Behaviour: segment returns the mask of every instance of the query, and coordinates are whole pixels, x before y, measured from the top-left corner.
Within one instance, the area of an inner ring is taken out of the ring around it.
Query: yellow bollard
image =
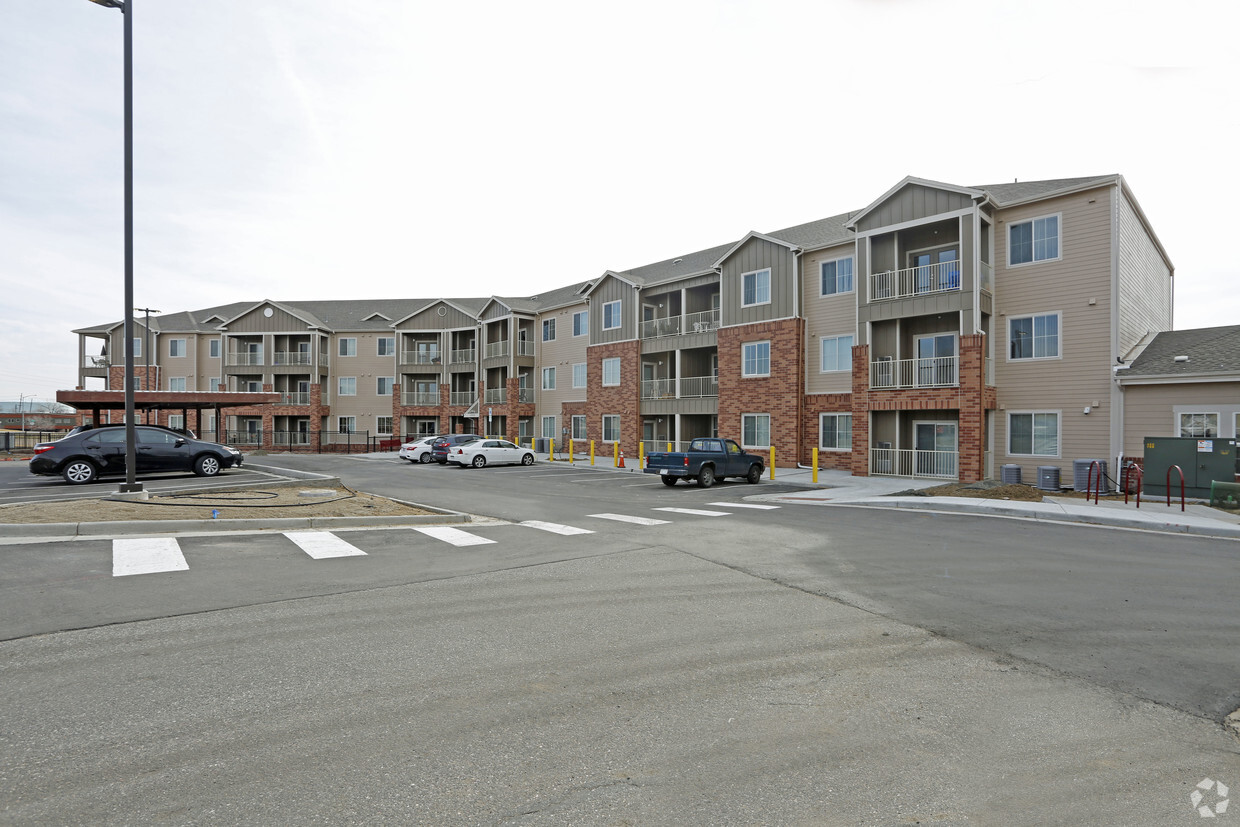
[[[812,475],[812,482],[816,484],[818,481],[818,464],[819,450],[816,446],[812,451],[812,464],[813,468]]]
[[[639,453],[638,451],[639,468],[643,468],[644,454],[644,443],[639,441]]]
[[[619,467],[619,443],[613,443],[613,467]]]
[[[595,444],[594,440],[589,440],[590,456],[590,465],[594,467],[595,461]]]
[[[572,464],[574,463],[574,452],[573,450],[574,446],[574,442],[571,438],[569,441],[569,457],[568,461]]]
[[[667,452],[670,453],[673,451],[672,443],[669,441],[667,444]]]
[[[769,479],[773,481],[775,477],[775,448],[772,444],[770,451]]]
[[[555,458],[554,453],[555,453],[554,444],[554,439],[549,439],[549,461],[554,462]]]

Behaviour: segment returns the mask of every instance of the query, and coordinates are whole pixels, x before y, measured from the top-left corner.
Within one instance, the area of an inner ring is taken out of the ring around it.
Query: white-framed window
[[[211,339],[208,344],[209,350],[208,358],[220,359],[220,339]]]
[[[354,336],[349,338],[342,338],[338,340],[338,355],[342,357],[353,357],[357,355],[357,340]]]
[[[1060,313],[1055,313],[1014,317],[1009,317],[1009,360],[1051,359],[1060,357]]]
[[[219,391],[219,387],[221,383],[220,377],[216,376],[217,377],[209,377],[207,391],[213,393]]]
[[[542,390],[555,390],[556,384],[555,367],[544,367],[542,370]]]
[[[822,262],[820,266],[820,289],[823,296],[854,292],[853,263],[853,257],[846,257],[835,260]]]
[[[338,381],[337,396],[356,396],[356,377],[338,377]]]
[[[1215,438],[1219,436],[1219,414],[1212,412],[1190,412],[1177,414],[1177,423],[1179,436],[1193,438]]]
[[[356,420],[355,416],[340,416],[337,418],[338,428],[338,433],[345,434],[350,434],[356,432]]]
[[[571,435],[573,440],[587,440],[587,431],[586,416],[582,415],[573,415],[571,418]]]
[[[379,397],[389,397],[393,395],[394,387],[394,377],[376,377],[376,392]]]
[[[746,343],[742,344],[742,377],[770,376],[770,345],[769,341],[758,342]]]
[[[742,448],[770,448],[770,415],[760,413],[742,414]]]
[[[555,332],[555,324],[556,320],[552,318],[542,320],[542,341],[547,342],[554,341],[556,337]]]
[[[186,392],[186,377],[169,377],[169,391],[174,392]]]
[[[620,385],[621,377],[621,360],[617,357],[612,358],[606,358],[602,360],[602,386],[616,386]]]
[[[169,414],[168,419],[168,427],[172,429],[182,429],[185,427],[184,422],[184,415],[178,414]]]
[[[572,386],[574,389],[587,388],[587,363],[574,363],[572,366]]]
[[[602,440],[605,442],[615,442],[620,440],[620,415],[602,415]]]
[[[174,338],[169,340],[169,357],[182,357],[186,356],[186,339],[182,338]]]
[[[393,416],[380,416],[376,418],[376,423],[377,433],[384,435],[388,435],[392,434],[393,422]]]
[[[830,337],[822,337],[820,345],[820,372],[834,372],[851,371],[852,363],[852,350],[855,339],[852,335]]]
[[[1060,213],[1015,223],[1009,225],[1009,266],[1060,259]]]
[[[742,306],[746,307],[755,305],[766,304],[770,302],[770,282],[771,272],[770,267],[762,270],[754,271],[742,274]]]
[[[556,428],[556,417],[553,415],[545,415],[541,417],[541,423],[542,437],[546,439],[554,439],[557,437]]]
[[[1008,454],[1013,456],[1059,457],[1060,434],[1059,432],[1060,416],[1058,411],[1010,412],[1008,416]]]
[[[840,413],[821,413],[820,418],[820,436],[819,445],[822,450],[843,451],[850,451],[852,447],[852,415]]]
[[[391,337],[378,337],[376,340],[376,355],[380,357],[391,356],[395,355],[395,336]],[[390,431],[386,431],[385,433],[390,433]]]
[[[142,356],[142,338],[133,338],[133,355],[136,359]]]
[[[206,415],[206,419],[205,432],[209,434],[214,434],[216,430],[216,417],[214,413]]]
[[[603,330],[608,330],[620,328],[622,323],[621,318],[621,300],[617,300],[608,302],[603,305]]]
[[[588,310],[584,310],[573,313],[573,337],[588,335]]]

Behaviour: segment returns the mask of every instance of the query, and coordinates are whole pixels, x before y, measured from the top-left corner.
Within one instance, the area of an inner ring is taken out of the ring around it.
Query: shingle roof
[[[1119,175],[1109,175],[1062,179],[994,184],[976,188],[987,191],[1000,206],[1029,199],[1047,196],[1059,191],[1075,189],[1093,184],[1113,183],[1118,180]]]
[[[1121,378],[1147,377],[1170,377],[1178,375],[1218,373],[1240,373],[1240,325],[1160,332],[1126,370],[1120,372]],[[1189,360],[1181,362],[1174,361],[1176,356],[1187,356]]]

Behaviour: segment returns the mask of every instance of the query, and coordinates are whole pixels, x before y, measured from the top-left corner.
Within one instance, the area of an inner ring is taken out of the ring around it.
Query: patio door
[[[959,289],[960,285],[959,274],[960,273],[958,248],[953,247],[914,253],[910,255],[910,265],[914,270],[914,290],[917,294]]]
[[[957,453],[957,422],[934,421],[932,422],[914,422],[914,472],[917,476],[956,477]]]
[[[917,360],[916,364],[917,386],[948,386],[956,384],[955,358],[956,352],[956,334],[938,334],[917,337],[916,342]]]

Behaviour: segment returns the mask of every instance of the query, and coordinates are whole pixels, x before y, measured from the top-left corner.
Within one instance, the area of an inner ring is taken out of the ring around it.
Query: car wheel
[[[525,466],[529,466],[533,464],[535,459],[533,453],[527,453],[522,456],[521,464]]]
[[[429,464],[433,458],[429,452],[421,454],[420,461],[423,464]]]
[[[66,465],[62,471],[62,475],[66,482],[70,484],[83,484],[88,483],[96,478],[97,472],[93,464],[85,460],[73,460]]]
[[[447,464],[447,460],[446,458],[441,460],[436,458],[436,462],[441,465],[445,465]]]
[[[208,477],[217,475],[220,470],[220,462],[218,458],[210,454],[206,454],[197,458],[194,464],[194,474]]]
[[[762,466],[755,464],[750,467],[746,477],[747,482],[751,484],[756,484],[760,482],[762,474]]]
[[[711,487],[715,481],[715,476],[714,469],[709,466],[705,466],[699,471],[698,480],[700,487],[705,488]]]
[[[480,454],[474,457],[472,461],[472,465],[476,468],[483,468],[486,464],[486,457]]]
[[[670,476],[663,476],[660,478],[664,485],[671,487],[677,483],[678,478]]]

